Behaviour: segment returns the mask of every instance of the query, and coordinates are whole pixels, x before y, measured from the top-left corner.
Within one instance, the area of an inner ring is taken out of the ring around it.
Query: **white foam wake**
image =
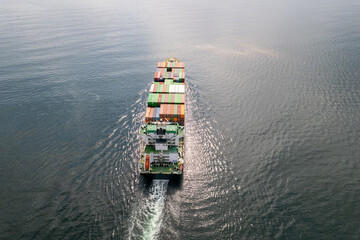
[[[152,240],[158,238],[163,220],[167,187],[168,187],[168,180],[153,180],[152,184],[149,190],[149,195],[145,199],[141,200],[136,208],[134,208],[131,224],[129,231],[129,239],[137,239]]]

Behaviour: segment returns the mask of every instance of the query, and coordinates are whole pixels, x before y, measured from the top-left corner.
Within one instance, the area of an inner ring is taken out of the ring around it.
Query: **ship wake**
[[[139,202],[137,207],[133,211],[129,232],[129,239],[143,239],[148,240],[153,239],[157,239],[160,233],[161,228],[163,221],[167,188],[168,186],[168,180],[153,180],[151,187],[150,185],[149,193],[146,197]]]

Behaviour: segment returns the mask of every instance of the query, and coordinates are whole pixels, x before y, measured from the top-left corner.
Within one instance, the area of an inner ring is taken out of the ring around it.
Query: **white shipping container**
[[[175,85],[170,85],[169,89],[169,93],[175,93]]]

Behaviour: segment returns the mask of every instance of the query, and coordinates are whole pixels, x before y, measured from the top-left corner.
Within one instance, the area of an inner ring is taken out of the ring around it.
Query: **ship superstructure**
[[[145,124],[139,129],[143,140],[140,164],[140,170],[141,174],[149,176],[155,176],[181,175],[183,171],[184,161],[185,116],[185,77],[184,64],[174,58],[170,58],[163,62],[159,62],[154,77],[154,82],[151,86],[147,103],[147,107],[145,115]]]

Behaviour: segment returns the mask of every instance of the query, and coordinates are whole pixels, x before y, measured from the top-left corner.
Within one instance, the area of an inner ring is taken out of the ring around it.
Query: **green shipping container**
[[[150,93],[148,99],[148,106],[151,107],[161,107],[159,106],[163,103],[168,104],[182,104],[181,99],[182,101],[182,94],[178,94],[172,93],[173,94],[155,93]],[[160,102],[159,100],[159,96],[161,95]],[[166,99],[166,95],[167,97],[167,102]]]
[[[153,93],[152,103],[152,107],[158,107],[159,106],[158,101],[159,94],[155,93],[154,95]]]
[[[151,93],[150,92],[148,102],[148,106],[151,107],[153,106],[153,95],[155,94]]]
[[[181,102],[181,95],[179,94],[175,94],[175,104],[180,104]]]
[[[151,107],[152,101],[152,93],[150,93],[148,99],[148,107]]]
[[[180,105],[175,105],[174,108],[174,118],[178,118],[177,114],[178,110],[178,107],[180,107]]]
[[[173,80],[171,79],[165,79],[165,82],[164,83],[168,85],[169,85],[173,84]]]
[[[156,98],[158,94],[154,93],[152,93],[151,96],[151,98],[148,105],[150,106],[148,107],[156,107],[157,102]]]

